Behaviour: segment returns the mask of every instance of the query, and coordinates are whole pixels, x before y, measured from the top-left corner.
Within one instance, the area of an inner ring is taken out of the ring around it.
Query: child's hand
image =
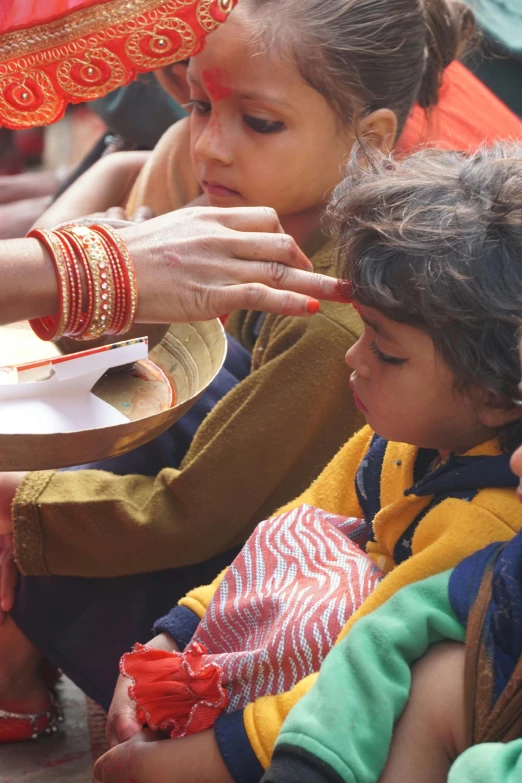
[[[127,742],[112,749],[99,759],[94,768],[95,783],[159,783],[165,781],[175,783],[234,783],[224,763],[217,744],[213,730],[208,730],[182,739],[157,740],[157,736],[149,731],[141,731]]]
[[[112,702],[108,714],[106,732],[108,745],[112,748],[131,739],[143,728],[136,718],[136,705],[129,695],[130,680],[126,677],[120,675],[117,682]],[[160,634],[146,644],[151,647],[167,651],[180,651],[173,639],[167,634]]]
[[[140,730],[128,741],[108,751],[96,763],[94,769],[94,778],[97,783],[149,783],[157,783],[153,771],[153,758],[150,751],[157,743],[157,735],[148,730]]]

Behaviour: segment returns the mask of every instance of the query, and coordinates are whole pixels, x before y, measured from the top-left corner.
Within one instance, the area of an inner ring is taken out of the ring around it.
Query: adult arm
[[[0,325],[58,312],[58,296],[55,270],[49,252],[35,239],[0,240]]]
[[[132,225],[121,231],[136,267],[140,295],[137,320],[143,323],[168,323],[210,319],[235,309],[246,308],[301,315],[313,315],[314,307],[310,308],[310,297],[336,301],[343,299],[335,279],[309,272],[309,262],[291,238],[281,233],[278,218],[272,210],[261,208],[222,210],[210,208],[193,208],[155,218],[143,224]],[[58,307],[56,274],[49,254],[36,239],[0,240],[0,325],[56,313]]]

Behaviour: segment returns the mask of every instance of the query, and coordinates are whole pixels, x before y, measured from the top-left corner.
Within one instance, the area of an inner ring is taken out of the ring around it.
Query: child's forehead
[[[294,90],[299,86],[308,87],[301,75],[294,58],[275,47],[266,47],[255,35],[255,31],[248,17],[235,16],[236,8],[226,25],[215,31],[209,37],[203,50],[195,57],[190,59],[189,72],[193,77],[199,77],[202,71],[213,69],[221,72],[220,78],[228,82],[227,86],[237,91],[246,91],[251,89],[253,84],[280,89],[285,91]]]
[[[394,320],[376,308],[370,306],[357,303],[357,309],[362,320],[368,326],[379,336],[391,343],[411,346],[418,344],[426,345],[428,341],[432,343],[431,339],[421,325],[400,321]]]

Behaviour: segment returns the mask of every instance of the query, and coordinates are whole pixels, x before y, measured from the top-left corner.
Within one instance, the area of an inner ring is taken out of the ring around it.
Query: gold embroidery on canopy
[[[161,17],[169,18],[187,5],[194,4],[194,0],[171,0],[159,2],[155,0],[111,0],[93,8],[84,8],[70,13],[66,23],[61,19],[39,25],[28,30],[21,30],[1,36],[0,63],[13,59],[19,56],[27,57],[44,49],[66,45],[93,35],[99,43],[108,38],[121,37],[130,31],[150,23],[150,15],[159,11]]]
[[[105,92],[115,89],[125,80],[126,72],[122,62],[115,54],[105,48],[99,48],[86,53],[83,57],[70,58],[59,65],[57,71],[58,82],[64,91],[75,97],[90,100],[98,97],[101,84]],[[108,76],[104,78],[104,68],[108,68],[109,72]]]
[[[159,68],[172,62],[173,51],[179,60],[187,59],[193,51],[196,41],[196,37],[191,27],[179,19],[164,20],[151,31],[147,30],[136,32],[128,40],[126,44],[126,51],[129,58],[140,67],[151,68]],[[174,31],[180,40],[173,40],[163,33],[169,30]],[[144,52],[142,46],[144,42],[148,43],[153,56],[147,56]]]
[[[231,11],[238,0],[110,0],[100,5],[71,12],[64,23],[63,19],[0,36],[0,125],[17,128],[54,122],[62,115],[68,101],[76,102],[101,97],[114,89],[127,83],[140,70],[152,70],[175,61],[188,58],[200,49],[202,32],[211,32]],[[194,7],[200,30],[193,29],[183,18],[190,7]],[[117,52],[111,50],[118,44]]]

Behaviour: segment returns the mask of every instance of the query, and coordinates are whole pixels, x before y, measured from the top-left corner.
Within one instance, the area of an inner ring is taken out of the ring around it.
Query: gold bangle
[[[98,338],[109,330],[114,316],[114,308],[115,288],[112,268],[103,242],[96,232],[89,228],[82,226],[73,225],[61,230],[76,240],[82,251],[88,267],[85,271],[90,274],[92,285],[92,316],[77,339],[86,340]]]

